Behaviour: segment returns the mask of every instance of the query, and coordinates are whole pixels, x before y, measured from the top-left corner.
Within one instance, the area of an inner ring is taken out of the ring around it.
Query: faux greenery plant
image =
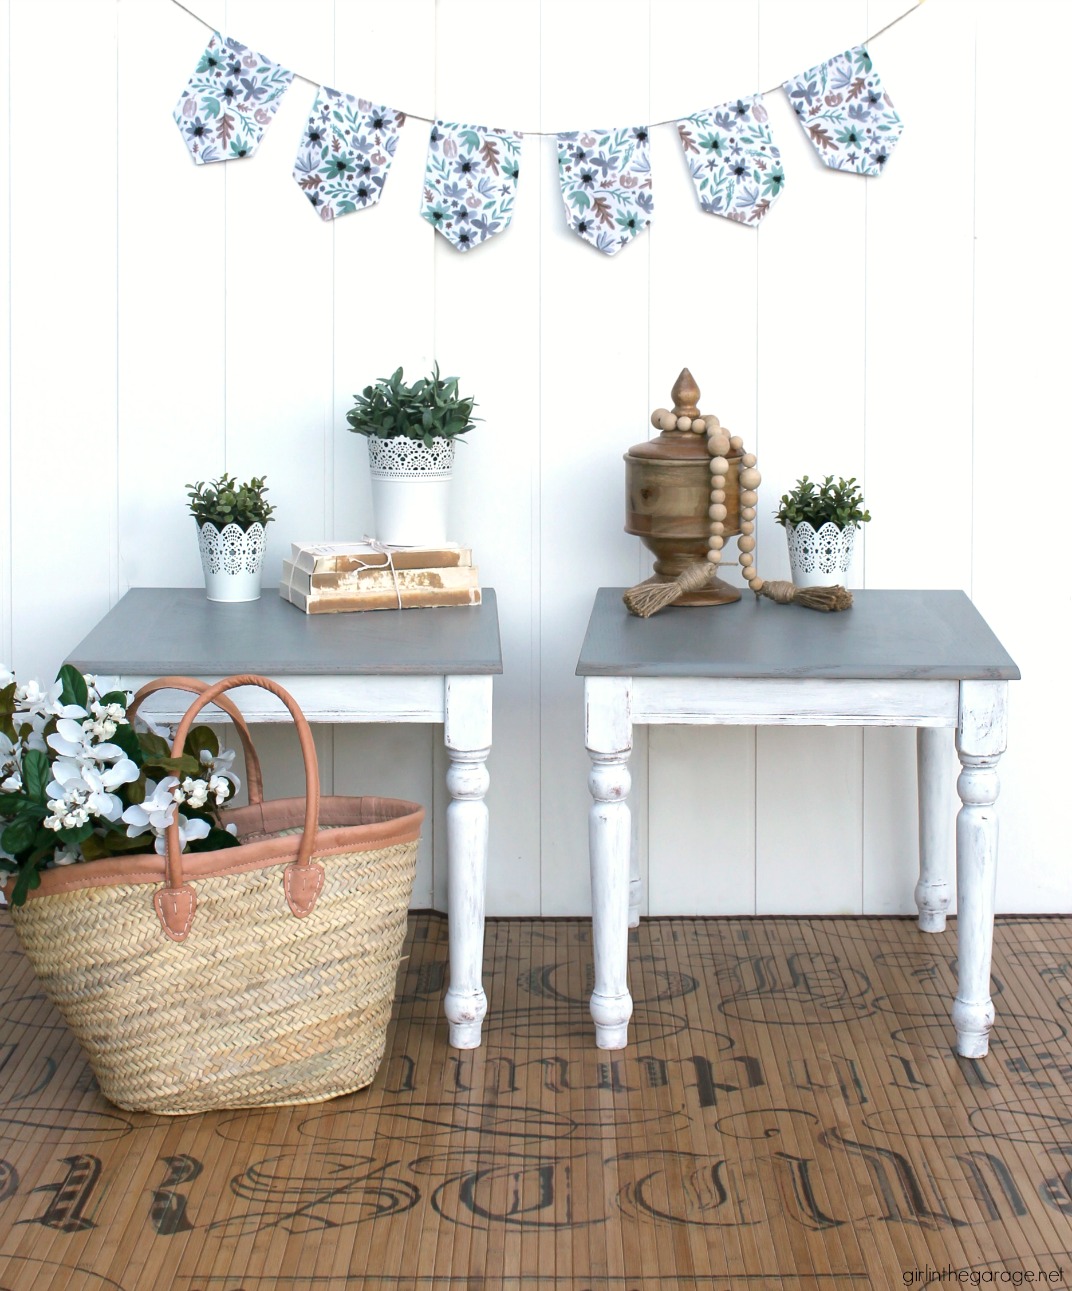
[[[132,695],[69,665],[62,666],[55,684],[46,690],[36,680],[20,686],[11,672],[0,665],[0,880],[12,905],[20,905],[39,884],[41,869],[93,861],[126,853],[164,852],[167,827],[178,822],[180,850],[205,851],[237,844],[219,812],[239,785],[231,769],[235,752],[221,749],[216,734],[207,726],[193,726],[185,741],[183,753],[175,758],[166,739],[141,720],[127,717]]]
[[[782,496],[774,518],[783,526],[796,526],[805,522],[810,523],[817,531],[824,523],[832,522],[841,530],[852,524],[860,525],[871,520],[870,513],[864,509],[864,500],[855,476],[849,479],[839,478],[836,484],[832,475],[826,476],[821,484],[806,475],[796,481],[795,488]]]
[[[275,508],[266,501],[266,477],[252,477],[248,482],[240,484],[234,476],[224,473],[217,480],[187,484],[190,511],[199,527],[206,523],[214,524],[221,532],[228,523],[237,524],[244,532],[257,523],[267,525]]]
[[[398,368],[390,378],[381,378],[354,397],[356,403],[346,417],[351,430],[356,433],[387,438],[405,437],[422,441],[430,448],[434,437],[453,438],[463,434],[474,426],[476,419],[472,415],[475,404],[474,398],[459,396],[457,377],[441,377],[437,363],[431,376],[407,385],[403,378],[403,368]]]

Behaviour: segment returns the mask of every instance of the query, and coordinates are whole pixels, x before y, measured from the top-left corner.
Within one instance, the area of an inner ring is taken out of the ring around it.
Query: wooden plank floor
[[[654,1291],[658,1288],[853,1288],[956,1285],[1070,1285],[1072,1266],[1072,919],[999,919],[995,937],[996,1028],[988,1060],[956,1059],[948,1013],[955,982],[955,931],[925,937],[906,919],[648,919],[631,935],[630,964],[636,1007],[629,1049],[612,1055],[595,1049],[586,1004],[591,978],[590,926],[584,920],[490,920],[484,976],[491,1003],[481,1051],[450,1050],[440,1009],[448,951],[443,917],[412,915],[387,1057],[371,1089],[323,1105],[170,1119],[120,1112],[102,1100],[77,1046],[39,991],[4,915],[0,929],[0,1287],[5,1291],[308,1291],[452,1291]]]

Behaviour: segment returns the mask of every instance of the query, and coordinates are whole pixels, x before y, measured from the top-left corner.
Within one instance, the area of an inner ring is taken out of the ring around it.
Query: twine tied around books
[[[359,569],[374,569],[389,568],[392,576],[392,580],[399,610],[403,609],[403,600],[398,578],[398,574],[394,564],[393,555],[394,548],[369,535],[364,535],[362,541],[369,545],[376,553],[384,555],[385,559],[384,564],[375,564],[363,561],[358,558]]]
[[[368,535],[364,535],[362,541],[376,553],[386,557],[382,563],[367,562],[358,556],[354,556],[358,570],[372,570],[388,568],[391,573],[393,586],[399,611],[404,608],[402,590],[399,584],[398,573],[394,564],[393,553],[395,549]],[[284,581],[293,592],[295,586],[295,579],[299,573],[295,564],[289,564],[289,573]]]

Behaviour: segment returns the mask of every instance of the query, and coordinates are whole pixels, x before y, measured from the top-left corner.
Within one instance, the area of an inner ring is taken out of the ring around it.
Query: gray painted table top
[[[135,676],[185,675],[216,676],[252,672],[273,676],[399,674],[405,675],[494,674],[503,672],[495,590],[484,588],[481,606],[420,608],[307,616],[266,586],[259,601],[229,604],[209,602],[202,588],[139,588],[128,591],[67,658],[83,671]]]
[[[645,620],[630,614],[621,600],[624,588],[600,588],[597,595],[576,670],[580,676],[648,676],[655,677],[1018,680],[1020,671],[963,591],[854,590],[854,605],[849,611],[825,613],[794,606],[781,606],[746,592],[741,601],[718,607],[670,607]]]

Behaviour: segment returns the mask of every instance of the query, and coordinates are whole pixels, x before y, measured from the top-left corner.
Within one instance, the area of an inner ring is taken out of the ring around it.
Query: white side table
[[[495,591],[484,588],[481,606],[306,616],[266,587],[259,601],[233,604],[209,603],[202,589],[139,588],[126,593],[67,659],[85,672],[116,675],[130,690],[163,675],[190,675],[210,683],[231,674],[256,673],[270,677],[290,691],[311,723],[387,722],[442,723],[449,760],[446,781],[451,800],[447,808],[449,985],[445,1000],[450,1042],[455,1048],[479,1047],[487,1002],[482,982],[488,814],[484,799],[490,779],[485,764],[492,743],[492,677],[502,671]],[[266,692],[247,687],[230,695],[249,722],[286,722],[290,715]],[[181,696],[166,692],[152,697],[145,708],[165,721],[177,721],[186,708]]]
[[[990,984],[998,831],[994,806],[998,791],[997,763],[1006,746],[1007,685],[1020,672],[965,594],[952,591],[856,591],[850,611],[826,614],[747,597],[739,603],[715,608],[670,608],[646,620],[630,615],[621,601],[622,589],[604,588],[598,591],[576,672],[585,678],[585,742],[591,759],[589,824],[595,985],[590,1004],[599,1048],[624,1048],[633,1005],[627,982],[627,942],[631,903],[636,923],[636,895],[630,898],[629,762],[634,724],[861,725],[917,727],[920,830],[920,879],[915,892],[921,931],[942,931],[949,897],[941,839],[942,772],[947,728],[953,728],[962,769],[957,785],[961,803],[956,827],[958,989],[951,1011],[960,1055],[975,1058],[985,1056],[994,1015]]]

